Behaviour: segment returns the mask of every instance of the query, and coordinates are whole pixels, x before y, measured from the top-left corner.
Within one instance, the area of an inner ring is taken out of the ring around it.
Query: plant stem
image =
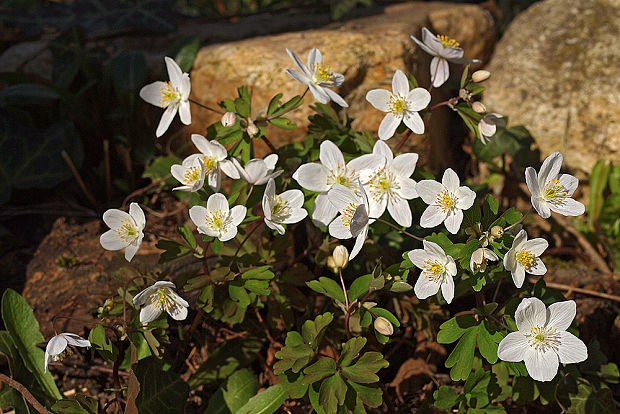
[[[277,150],[273,145],[268,139],[268,138],[263,135],[262,134],[261,138],[274,154],[275,152],[276,154]]]
[[[190,102],[195,104],[203,108],[221,115],[224,115],[225,113],[221,111],[210,107],[206,105],[200,103],[190,98],[191,99],[188,99]]]
[[[502,282],[502,280],[501,278],[498,282],[492,298],[492,302],[495,302]]]
[[[345,314],[345,329],[347,336],[348,340],[349,339],[351,338],[351,334],[349,328],[349,315],[350,317],[349,308],[350,306],[347,292],[345,284],[342,273],[342,268],[339,268],[339,274],[342,287],[345,300],[345,309],[346,307],[347,311]]]
[[[41,414],[53,414],[45,408],[41,403],[39,403],[26,387],[17,381],[9,377],[4,374],[0,373],[0,381],[6,383],[20,393],[21,393],[25,400],[27,400],[29,404]]]
[[[256,226],[251,229],[246,235],[245,237],[239,245],[235,252],[232,259],[230,263],[232,264],[235,261],[240,250],[243,245],[256,230],[260,227],[263,222],[264,221],[259,221]]]
[[[454,97],[447,100],[434,105],[430,108],[430,111],[432,111],[442,106],[452,105],[456,105],[460,99],[460,97]]]
[[[68,154],[65,150],[61,150],[61,155],[68,166],[72,172],[75,178],[83,193],[89,201],[93,206],[97,207],[97,203],[95,199],[86,186],[73,162]]]
[[[252,184],[250,188],[248,193],[244,202],[244,205],[248,203],[247,202],[249,198],[252,193],[254,186],[254,184]]]
[[[390,222],[380,218],[375,218],[375,220],[379,221],[388,225],[402,233],[406,235],[419,241],[423,241],[424,239],[420,237],[414,235],[410,233],[391,223]]]
[[[413,132],[410,130],[408,130],[403,136],[401,140],[396,146],[394,149],[394,152],[399,152],[401,148],[407,140],[411,134]]]
[[[533,208],[534,207],[530,207],[530,209],[523,215],[521,219],[509,226],[505,228],[504,227],[504,232],[505,232],[516,226],[524,221],[529,215],[532,212]]]
[[[272,119],[277,118],[295,109],[297,109],[296,107],[301,101],[307,93],[309,90],[309,86],[304,92],[292,106],[286,110],[279,113],[274,114],[266,118],[267,121]]]

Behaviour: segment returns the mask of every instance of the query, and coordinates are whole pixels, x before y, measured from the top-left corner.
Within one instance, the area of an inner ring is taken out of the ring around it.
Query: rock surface
[[[620,49],[616,46],[620,35],[620,0],[587,0],[576,2],[561,0],[545,0],[532,6],[514,20],[498,45],[488,69],[492,74],[483,100],[489,109],[509,116],[512,125],[523,124],[531,131],[544,157],[555,151],[564,152],[565,163],[583,176],[587,176],[597,159],[606,159],[620,164]]]
[[[391,89],[391,79],[395,70],[400,69],[413,72],[423,87],[429,84],[429,57],[409,39],[409,34],[419,36],[423,26],[457,39],[466,51],[465,57],[486,60],[494,44],[495,36],[493,22],[487,12],[477,6],[442,3],[406,3],[386,7],[381,14],[329,25],[325,28],[258,37],[235,42],[206,46],[199,53],[191,73],[193,98],[212,106],[224,98],[235,97],[237,87],[246,84],[253,88],[254,96],[253,115],[266,107],[270,98],[278,92],[282,92],[285,100],[303,92],[305,87],[292,79],[285,73],[285,68],[293,68],[294,64],[285,51],[287,47],[292,50],[305,62],[310,49],[317,46],[321,51],[325,61],[333,71],[345,74],[345,82],[337,91],[349,103],[348,114],[356,120],[354,127],[376,133],[384,114],[376,110],[365,101],[365,95],[370,89],[381,88]],[[292,132],[270,128],[269,139],[279,144],[293,141],[304,133],[308,115],[313,112],[308,107],[315,99],[309,93],[302,108],[289,116],[300,128]],[[191,131],[200,131],[220,117],[193,105]],[[414,135],[410,140],[417,151],[428,154],[429,140],[424,137]],[[430,130],[436,129],[443,137],[433,135],[431,142],[446,143],[447,137],[442,128],[430,126]],[[457,79],[459,68],[452,66],[452,79]],[[439,115],[433,117],[433,124],[446,121]],[[440,90],[433,100],[439,102],[443,97]],[[397,137],[392,139],[396,145]]]

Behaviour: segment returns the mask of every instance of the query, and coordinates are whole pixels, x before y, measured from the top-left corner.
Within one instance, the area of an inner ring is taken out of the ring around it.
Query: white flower
[[[425,26],[422,30],[422,42],[413,36],[411,37],[425,52],[433,56],[430,66],[431,81],[434,87],[440,87],[449,77],[449,68],[448,61],[459,64],[464,64],[479,63],[480,61],[476,59],[472,60],[467,60],[462,58],[464,51],[459,47],[459,43],[452,39],[444,35],[440,35],[434,36]]]
[[[519,331],[510,333],[501,341],[498,347],[498,357],[502,360],[512,362],[524,361],[529,375],[536,381],[551,381],[556,375],[560,362],[565,364],[582,362],[587,359],[587,349],[583,341],[566,331],[575,317],[576,313],[576,304],[572,300],[553,303],[547,309],[540,299],[534,297],[522,299],[515,313],[515,321]]]
[[[533,206],[540,216],[545,219],[550,217],[552,211],[567,216],[577,216],[585,213],[585,206],[581,203],[571,198],[577,187],[579,182],[577,178],[569,174],[559,174],[563,158],[562,153],[556,152],[545,159],[538,175],[533,167],[528,167],[525,172],[526,183],[532,195],[531,200]]]
[[[103,220],[110,229],[100,236],[100,243],[105,250],[119,250],[125,248],[125,259],[130,262],[141,245],[142,241],[144,235],[142,231],[146,222],[144,213],[137,203],[131,202],[129,210],[129,214],[123,211],[116,209],[108,209],[103,215]]]
[[[346,247],[339,244],[334,250],[331,257],[333,262],[334,267],[343,269],[348,266],[349,260],[349,253]]]
[[[232,171],[229,173],[228,169],[225,170],[226,174],[233,178],[242,178],[249,183],[253,185],[261,185],[266,183],[271,178],[275,178],[282,174],[284,170],[281,170],[274,172],[278,159],[278,154],[272,154],[262,159],[251,159],[246,165],[244,169],[236,158],[232,158],[232,162],[238,173],[236,177]]]
[[[454,282],[453,278],[457,273],[456,263],[452,257],[445,254],[444,250],[436,243],[425,240],[423,240],[423,249],[416,249],[409,252],[408,256],[414,265],[422,270],[422,271],[414,287],[414,292],[417,298],[424,299],[436,294],[441,287],[442,297],[450,304],[454,297]]]
[[[369,197],[370,210],[369,215],[373,218],[379,218],[387,209],[394,220],[401,226],[410,227],[412,223],[412,216],[408,200],[418,197],[415,181],[409,177],[413,174],[419,154],[413,153],[400,154],[394,158],[391,149],[384,141],[377,141],[372,152],[385,160],[385,166],[372,172],[369,176],[364,187]]]
[[[47,372],[48,364],[52,362],[62,361],[66,356],[73,354],[71,350],[68,346],[90,347],[91,343],[78,335],[71,333],[62,333],[51,338],[47,344],[45,352],[44,368],[44,372]]]
[[[343,107],[348,107],[348,105],[342,97],[327,87],[339,87],[343,82],[345,77],[341,74],[332,72],[329,66],[323,63],[321,52],[315,48],[311,49],[308,55],[308,66],[304,65],[295,53],[287,48],[287,52],[301,72],[291,69],[286,69],[286,72],[294,79],[305,85],[307,85],[314,96],[321,103],[326,104],[331,100]]]
[[[275,182],[271,177],[267,183],[262,202],[262,206],[264,213],[264,220],[267,226],[272,229],[278,231],[279,234],[284,234],[285,230],[282,224],[289,224],[296,223],[304,219],[308,214],[306,210],[302,207],[304,202],[304,196],[302,191],[296,189],[292,190],[288,190],[279,195],[275,195]]]
[[[442,183],[432,180],[423,180],[417,183],[416,188],[417,192],[424,202],[429,205],[421,216],[420,225],[425,228],[432,228],[444,222],[447,230],[452,234],[456,234],[460,228],[463,218],[463,211],[468,209],[474,204],[476,193],[465,186],[460,186],[460,181],[457,175],[452,169],[448,168],[444,173],[442,179]]]
[[[199,233],[218,238],[222,242],[233,239],[237,233],[237,226],[242,222],[245,217],[247,212],[247,207],[238,205],[231,209],[225,196],[220,193],[215,193],[210,196],[207,201],[207,207],[199,206],[194,206],[190,208],[189,213],[191,219],[196,226]]]
[[[232,112],[227,112],[221,117],[221,122],[224,127],[228,127],[233,126],[236,122],[236,114]]]
[[[177,164],[171,165],[171,172],[172,176],[184,185],[173,188],[173,191],[176,190],[195,192],[202,188],[205,180],[205,165],[200,156],[191,156],[182,161],[181,165]]]
[[[159,281],[134,296],[133,303],[136,308],[141,307],[140,312],[140,322],[144,324],[153,321],[158,318],[163,311],[167,312],[174,320],[184,320],[187,316],[189,304],[173,290],[175,287],[174,283],[167,281]]]
[[[542,238],[538,238],[527,240],[527,234],[525,230],[521,230],[516,236],[511,247],[504,257],[503,261],[505,269],[511,272],[512,277],[516,287],[520,288],[523,284],[526,272],[535,275],[544,275],[547,270],[543,262],[539,257],[548,247],[548,242]]]
[[[424,123],[418,112],[426,108],[432,98],[430,94],[425,88],[415,88],[409,91],[409,82],[406,75],[400,70],[396,70],[392,80],[392,93],[384,89],[375,89],[368,92],[365,98],[377,109],[387,113],[379,126],[378,135],[381,140],[386,140],[391,138],[394,134],[401,121],[416,134],[424,134]]]
[[[474,251],[470,259],[470,269],[473,273],[476,269],[481,272],[485,272],[487,266],[488,260],[495,261],[499,260],[499,257],[491,250],[487,248],[482,247]]]
[[[484,145],[491,141],[494,137],[497,130],[497,126],[503,125],[502,115],[497,113],[489,113],[482,118],[478,124],[478,128],[481,140]]]
[[[166,109],[163,114],[156,132],[156,136],[159,137],[165,133],[178,110],[181,121],[186,125],[191,124],[191,113],[190,109],[189,98],[191,87],[189,74],[183,72],[175,61],[169,57],[165,57],[165,61],[170,81],[166,82],[158,81],[152,83],[145,86],[141,89],[139,94],[142,99],[151,104]]]
[[[292,176],[304,189],[321,193],[316,197],[312,217],[314,223],[319,227],[328,225],[334,218],[338,211],[328,199],[327,194],[334,184],[337,183],[357,192],[359,179],[367,172],[382,167],[384,162],[381,156],[370,154],[365,154],[345,164],[344,157],[341,151],[333,142],[326,140],[321,143],[319,158],[322,163],[309,163],[301,165]]]
[[[227,155],[227,151],[225,147],[215,140],[211,141],[198,134],[192,134],[191,139],[194,144],[201,154],[196,154],[190,155],[187,159],[201,158],[204,164],[207,183],[215,192],[219,191],[221,183],[221,173],[222,171],[232,178],[239,178],[238,171],[232,162],[226,159]]]
[[[368,214],[369,206],[367,197],[360,182],[359,186],[361,197],[350,189],[340,184],[335,183],[327,194],[328,199],[341,214],[329,224],[329,232],[331,236],[340,239],[357,238],[349,257],[351,261],[360,251],[367,236],[370,222]]]

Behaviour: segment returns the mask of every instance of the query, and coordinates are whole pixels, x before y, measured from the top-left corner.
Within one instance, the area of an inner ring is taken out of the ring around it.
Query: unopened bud
[[[484,113],[486,112],[486,108],[485,105],[478,101],[477,101],[472,104],[472,108],[475,112],[480,113]]]
[[[482,82],[486,80],[490,77],[490,72],[485,70],[478,70],[472,74],[472,81],[478,83]]]
[[[493,226],[490,231],[492,236],[496,238],[502,237],[502,236],[504,232],[503,228],[500,226]]]
[[[334,250],[332,256],[333,256],[334,266],[338,268],[344,268],[348,265],[349,259],[349,254],[347,248],[339,244]]]
[[[227,112],[221,117],[221,122],[224,127],[228,127],[233,126],[236,122],[236,114],[232,112]]]
[[[382,317],[379,317],[375,319],[374,323],[374,327],[376,331],[383,335],[389,336],[393,334],[394,333],[394,329],[392,324],[386,318]]]
[[[254,123],[250,123],[247,128],[247,133],[252,137],[253,137],[259,133],[259,129]]]
[[[470,99],[469,93],[466,89],[462,88],[459,91],[459,97],[464,100],[467,101]]]

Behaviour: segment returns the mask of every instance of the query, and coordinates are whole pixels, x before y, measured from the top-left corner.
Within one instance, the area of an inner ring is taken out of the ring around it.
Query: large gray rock
[[[556,151],[564,152],[566,163],[584,177],[598,159],[606,159],[620,164],[620,49],[617,42],[620,37],[620,0],[584,0],[580,1],[546,0],[532,6],[515,19],[497,46],[489,68],[492,76],[487,85],[484,100],[488,109],[508,115],[512,125],[524,124],[534,136],[544,156]]]

